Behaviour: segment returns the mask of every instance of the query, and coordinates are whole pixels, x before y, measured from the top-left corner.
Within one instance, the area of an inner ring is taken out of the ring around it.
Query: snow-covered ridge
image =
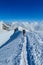
[[[3,26],[5,29],[5,26],[7,30],[14,30],[15,28],[28,30],[29,31],[43,31],[43,22],[13,22],[9,25],[10,24],[4,23],[3,21],[1,22],[0,23],[0,29],[3,29]]]
[[[4,65],[2,64],[7,65],[5,64],[10,65],[28,65],[30,62],[30,65],[34,65],[35,62],[35,65],[43,65],[43,59],[42,61],[43,57],[43,52],[42,54],[43,48],[43,23],[41,22],[42,23],[34,22],[29,23],[31,22],[18,22],[20,23],[16,22],[12,22],[10,25],[6,23],[2,22],[0,22],[0,65]],[[8,43],[8,44],[2,47],[1,47],[5,42]],[[25,37],[23,34],[23,30],[27,31],[25,33]],[[10,42],[7,40],[12,40]],[[17,31],[14,30],[17,29]],[[21,56],[21,60],[20,58]],[[20,64],[19,62],[20,60]],[[14,33],[15,32],[17,33]],[[7,41],[9,42],[6,42]]]
[[[30,31],[43,31],[43,22],[13,22],[13,24],[11,24],[12,28],[19,27],[20,28],[21,26],[23,30],[23,27],[27,32],[27,30]]]
[[[27,32],[31,32],[31,31],[39,33],[43,33],[43,22],[39,23],[40,22],[13,22],[9,25],[10,24],[4,23],[2,20],[0,23],[0,46],[7,41],[14,32],[15,29],[18,28],[18,30],[22,31],[24,28]],[[43,41],[40,40],[40,43],[43,43]],[[39,39],[38,38],[38,40],[39,40]],[[2,40],[3,40],[3,41],[2,42]]]

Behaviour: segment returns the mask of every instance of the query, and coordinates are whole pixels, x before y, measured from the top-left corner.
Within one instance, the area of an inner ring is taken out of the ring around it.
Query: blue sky
[[[10,20],[43,20],[43,0],[0,0],[0,20],[5,20],[3,21]]]

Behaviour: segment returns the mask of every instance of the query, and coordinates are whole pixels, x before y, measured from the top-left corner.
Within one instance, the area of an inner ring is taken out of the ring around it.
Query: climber
[[[23,32],[23,36],[25,36],[26,31],[24,29]]]
[[[14,32],[18,31],[18,28],[17,28],[13,30],[16,31]]]

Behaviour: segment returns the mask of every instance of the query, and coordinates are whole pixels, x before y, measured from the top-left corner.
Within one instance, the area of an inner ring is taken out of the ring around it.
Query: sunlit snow
[[[4,30],[3,28],[3,24],[7,25],[6,26],[8,25],[3,22],[1,22],[0,25],[0,65],[43,65],[43,23],[42,22],[38,23],[40,22],[18,22],[20,23],[16,22],[13,22],[9,25],[11,26],[7,26],[9,27]],[[25,35],[23,35],[23,30],[25,30]]]
[[[0,30],[0,46],[4,44],[5,42],[9,40],[10,36],[14,33],[13,29],[12,31],[8,31]]]

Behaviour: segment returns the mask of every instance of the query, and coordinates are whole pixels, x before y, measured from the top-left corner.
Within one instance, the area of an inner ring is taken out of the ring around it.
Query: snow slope
[[[22,39],[22,35],[21,37],[22,33],[19,31],[17,31],[17,32],[13,34],[9,40],[5,43],[6,44],[2,46],[0,50],[0,65],[17,65],[15,64],[19,65],[20,61],[20,56],[23,44],[21,43],[24,42],[20,39]],[[18,37],[18,35],[19,35],[19,36]],[[18,63],[18,61],[19,61],[19,62]]]
[[[12,31],[8,31],[0,30],[0,47],[7,41],[8,41],[10,37],[14,32],[12,29]]]
[[[26,35],[24,38],[23,48],[22,49],[21,58],[20,65],[28,65],[27,58],[26,46],[26,41],[27,43],[26,39]]]
[[[43,23],[41,22],[42,23],[35,22],[31,23],[33,22],[29,23],[31,22],[25,22],[27,23],[23,22],[18,22],[20,23],[16,22],[12,22],[14,23],[10,24],[10,29],[9,27],[10,30],[9,31],[5,30],[4,31],[1,27],[0,32],[0,65],[43,65]],[[25,29],[26,30],[26,34],[24,37],[22,30]],[[16,31],[13,30],[16,28],[18,28],[18,30]]]

